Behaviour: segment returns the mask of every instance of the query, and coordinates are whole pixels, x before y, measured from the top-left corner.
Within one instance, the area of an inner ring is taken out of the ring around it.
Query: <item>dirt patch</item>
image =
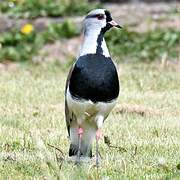
[[[57,61],[64,64],[68,62],[69,60],[70,59],[75,58],[78,54],[81,42],[82,37],[75,37],[75,38],[63,40],[56,41],[56,42],[52,44],[48,44],[46,45],[39,51],[38,56],[37,56],[33,58],[33,61],[38,63],[43,61],[48,62]]]
[[[123,26],[128,26],[128,28],[132,29],[132,30],[140,32],[144,32],[149,30],[153,30],[157,28],[180,28],[180,17],[179,19],[180,11],[180,3],[153,3],[149,4],[143,3],[133,3],[129,4],[107,4],[106,7],[108,9],[112,12],[113,17]]]
[[[0,63],[0,72],[9,71],[15,71],[19,68],[20,64],[18,63],[14,63],[10,61],[6,61],[2,63]]]
[[[143,116],[159,115],[163,115],[163,112],[161,110],[157,110],[150,108],[145,107],[143,106],[131,104],[124,104],[126,103],[119,105],[115,107],[115,113],[118,113],[122,114],[127,113],[137,114]]]
[[[68,17],[64,18],[60,17],[56,18],[44,17],[39,17],[35,19],[14,19],[9,17],[5,15],[0,14],[0,32],[3,32],[11,29],[15,27],[19,29],[25,24],[29,23],[33,25],[35,27],[36,31],[43,31],[49,24],[56,23],[54,24],[60,23],[60,24],[67,20],[73,22],[78,28],[79,26],[80,28],[83,17]]]
[[[154,109],[149,107],[141,106],[143,105],[129,104],[124,103],[115,107],[114,112],[118,114],[118,113],[123,114],[127,113],[130,114],[137,114],[141,116],[159,116],[170,115],[175,116],[180,114],[177,112],[165,112],[159,109]]]

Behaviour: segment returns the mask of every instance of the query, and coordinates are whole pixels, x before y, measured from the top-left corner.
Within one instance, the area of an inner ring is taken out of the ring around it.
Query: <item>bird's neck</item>
[[[82,56],[88,54],[101,54],[105,56],[105,57],[109,57],[110,56],[109,53],[108,49],[106,45],[106,43],[104,39],[104,33],[100,31],[102,30],[100,29],[93,29],[91,30],[85,30],[84,34],[84,38],[80,52],[80,54],[78,55]]]

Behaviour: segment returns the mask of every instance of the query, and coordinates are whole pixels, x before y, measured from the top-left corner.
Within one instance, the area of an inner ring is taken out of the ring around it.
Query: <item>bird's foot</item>
[[[80,162],[80,158],[77,157],[75,163],[75,165],[79,166],[81,161]]]

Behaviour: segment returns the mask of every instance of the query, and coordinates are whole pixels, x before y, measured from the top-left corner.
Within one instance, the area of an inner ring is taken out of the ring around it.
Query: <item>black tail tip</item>
[[[73,144],[70,144],[69,153],[70,158],[72,156],[76,156],[78,152],[78,146]],[[88,149],[84,152],[81,151],[80,155],[83,156],[87,156],[91,158],[92,158],[92,148],[86,148]]]

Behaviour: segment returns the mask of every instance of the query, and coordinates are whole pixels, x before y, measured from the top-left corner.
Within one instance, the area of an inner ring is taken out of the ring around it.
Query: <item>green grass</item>
[[[121,30],[113,30],[107,33],[106,36],[107,43],[110,48],[110,52],[115,56],[119,57],[120,61],[153,61],[165,57],[168,59],[176,61],[180,55],[179,53],[180,41],[180,30],[167,29],[165,30],[161,29],[157,29],[153,31],[149,31],[144,33],[140,33],[129,30],[125,28]],[[71,38],[80,34],[80,28],[75,26],[72,22],[66,21],[61,24],[50,24],[44,31],[40,32],[36,31],[36,29],[32,32],[28,34],[22,34],[21,29],[15,28],[10,31],[0,33],[0,45],[1,49],[0,54],[0,63],[7,60],[14,61],[24,61],[31,60],[45,44],[54,42],[63,38]]]
[[[0,104],[0,175],[1,179],[29,179],[33,177],[36,179],[54,179],[58,178],[63,179],[78,179],[179,179],[180,173],[177,167],[180,162],[180,103],[180,78],[179,74],[180,70],[175,70],[173,66],[161,68],[159,64],[120,64],[119,68],[121,83],[121,91],[118,104],[106,121],[104,125],[104,134],[110,138],[112,145],[123,147],[126,151],[122,152],[117,149],[110,148],[101,140],[100,145],[100,149],[102,157],[102,163],[98,173],[92,162],[78,167],[64,161],[59,169],[60,162],[57,162],[56,155],[60,158],[60,153],[48,145],[48,143],[61,149],[67,158],[69,142],[66,129],[64,117],[64,88],[67,71],[58,65],[50,64],[44,64],[37,66],[29,64],[22,64],[14,71],[9,70],[0,72],[0,95],[1,99]]]
[[[39,1],[33,0],[5,0],[0,3],[0,12],[5,13],[9,16],[13,18],[28,18],[47,17],[45,16],[54,17],[58,17],[70,15],[83,15],[90,11],[90,10],[101,6],[97,3],[90,3],[86,0],[37,0]]]
[[[43,45],[47,44],[48,43],[52,43],[57,40],[59,39],[66,38],[70,38],[78,35],[79,33],[79,29],[75,27],[75,26],[72,22],[68,21],[64,21],[63,23],[59,24],[49,24],[49,25],[45,30],[41,32],[36,32],[38,31],[34,30],[28,34],[22,34],[21,29],[15,28],[10,31],[0,33],[0,43],[1,47],[0,56],[0,62],[2,62],[6,60],[15,61],[26,61],[32,59],[34,55],[38,53],[39,49],[43,47]]]
[[[151,61],[155,60],[160,59],[164,56],[166,56],[170,59],[177,59],[178,56],[179,58],[180,35],[180,31],[179,30],[169,29],[156,29],[152,31],[149,31],[142,33],[137,32],[133,31],[129,31],[129,30],[125,28],[120,31],[118,30],[114,30],[110,33],[106,34],[106,38],[110,47],[111,52],[115,55],[121,59],[125,61]]]

